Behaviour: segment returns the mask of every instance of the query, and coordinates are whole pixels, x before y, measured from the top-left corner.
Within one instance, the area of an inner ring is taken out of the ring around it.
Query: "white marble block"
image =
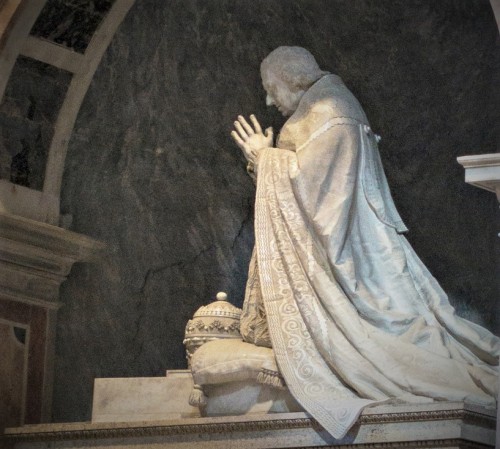
[[[169,370],[166,377],[134,378],[95,378],[92,417],[92,422],[129,422],[148,421],[205,416],[252,415],[259,414],[303,411],[287,390],[276,389],[253,381],[230,382],[216,385],[205,386],[205,391],[207,395],[207,405],[200,410],[189,405],[189,397],[193,388],[192,376],[190,370]]]
[[[118,422],[149,421],[201,416],[198,409],[189,405],[188,401],[193,385],[191,374],[189,370],[167,371],[166,377],[122,378],[96,378],[94,384],[94,390],[92,416],[92,422]]]

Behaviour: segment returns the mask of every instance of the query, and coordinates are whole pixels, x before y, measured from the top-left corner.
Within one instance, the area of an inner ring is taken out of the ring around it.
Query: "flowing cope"
[[[276,148],[263,149],[258,157],[255,229],[256,244],[250,267],[241,325],[243,339],[257,345],[272,346],[280,370],[293,397],[335,438],[343,437],[365,406],[374,402],[396,397],[409,402],[428,402],[434,400],[466,401],[489,406],[495,406],[500,340],[485,329],[457,316],[445,293],[423,264],[402,234],[407,231],[393,203],[378,153],[376,138],[360,105],[338,76],[329,74],[320,79],[304,94],[296,111],[284,125]]]

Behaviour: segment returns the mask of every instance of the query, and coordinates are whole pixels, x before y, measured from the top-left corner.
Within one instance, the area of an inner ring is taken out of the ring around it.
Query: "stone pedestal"
[[[303,412],[292,413],[203,418],[190,418],[149,422],[123,423],[79,423],[34,425],[13,429],[7,429],[4,444],[15,449],[110,448],[116,449],[177,448],[187,449],[206,448],[297,448],[326,447],[353,448],[480,448],[495,447],[495,419],[493,411],[457,403],[437,403],[424,405],[383,405],[365,409],[356,424],[342,440],[335,440],[320,427],[313,419]]]
[[[270,413],[304,411],[287,390],[278,389],[249,380],[206,386],[207,403],[201,410],[188,404],[193,387],[193,379],[190,370],[168,370],[166,377],[144,378],[95,378],[92,414],[92,422],[126,422],[189,418],[205,416],[240,415],[264,415]]]
[[[0,212],[0,354],[2,358],[0,365],[0,433],[5,426],[21,425],[25,423],[40,423],[50,419],[52,392],[53,366],[56,313],[60,305],[58,301],[60,284],[66,279],[74,262],[88,260],[98,251],[102,249],[103,245],[87,237],[54,226],[18,216]]]
[[[198,408],[189,405],[188,400],[193,387],[193,380],[189,370],[167,371],[166,377],[120,378],[95,378],[92,412],[92,422],[121,422],[154,421],[169,419],[177,419],[200,416]]]

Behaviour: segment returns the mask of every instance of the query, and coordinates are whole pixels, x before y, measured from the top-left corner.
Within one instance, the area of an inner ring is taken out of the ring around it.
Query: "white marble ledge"
[[[498,199],[500,202],[500,153],[493,153],[491,154],[475,155],[458,157],[457,160],[465,169],[465,182],[487,190],[496,193]]]
[[[159,448],[219,448],[332,447],[344,448],[351,447],[367,448],[454,447],[495,447],[495,411],[462,403],[416,404],[387,404],[365,409],[358,422],[343,440],[334,440],[308,415],[302,412],[292,413],[203,418],[193,418],[131,423],[76,423],[42,424],[6,429],[4,443],[17,449],[40,448],[77,448],[81,447],[143,449],[152,447]]]
[[[8,213],[2,212],[0,208],[0,297],[8,300],[37,306],[49,309],[56,309],[60,306],[59,299],[59,287],[69,274],[72,266],[76,262],[98,260],[104,252],[105,245],[89,237],[48,224]]]
[[[15,242],[23,243],[26,247],[35,248],[59,255],[62,257],[76,261],[90,261],[98,258],[105,248],[105,244],[87,236],[80,234],[52,225],[4,212],[0,208],[0,237]]]

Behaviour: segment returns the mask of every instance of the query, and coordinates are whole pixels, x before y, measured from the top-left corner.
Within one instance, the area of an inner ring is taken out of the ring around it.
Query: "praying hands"
[[[253,127],[252,127],[242,115],[238,116],[238,120],[234,122],[235,130],[231,131],[231,136],[243,153],[249,163],[254,163],[258,153],[261,149],[273,146],[273,131],[272,127],[267,128],[263,133],[261,126],[253,113],[250,117]]]

